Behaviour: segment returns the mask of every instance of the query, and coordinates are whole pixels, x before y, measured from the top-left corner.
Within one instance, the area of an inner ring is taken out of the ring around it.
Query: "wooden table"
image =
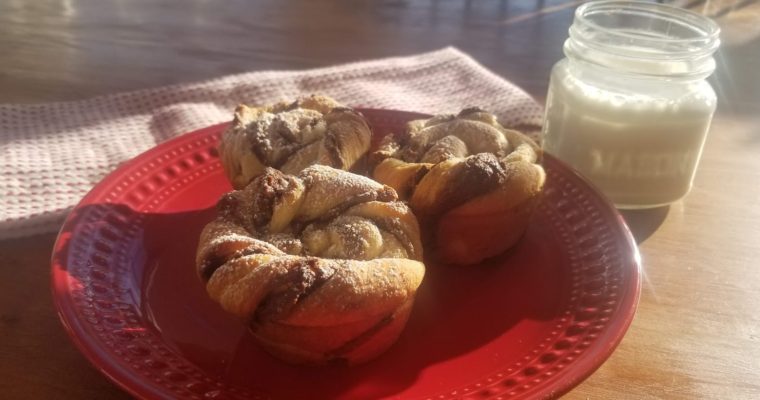
[[[495,1],[345,1],[269,0],[222,2],[199,0],[47,0],[43,1],[7,1],[0,3],[0,103],[30,103],[80,99],[95,95],[203,79],[236,72],[267,69],[303,69],[362,59],[411,54],[454,44],[539,99],[544,99],[550,67],[562,57],[561,48],[577,2],[555,1],[519,2]],[[760,4],[754,1],[714,2],[687,1],[685,5],[716,18],[723,28],[723,46],[717,55],[718,70],[712,80],[720,102],[691,195],[667,209],[624,214],[640,243],[644,266],[644,283],[638,314],[620,347],[598,371],[567,395],[568,399],[713,398],[760,398],[760,155]],[[49,289],[49,258],[55,234],[0,241],[0,397],[34,399],[125,398],[129,397],[93,368],[69,341],[56,316]]]

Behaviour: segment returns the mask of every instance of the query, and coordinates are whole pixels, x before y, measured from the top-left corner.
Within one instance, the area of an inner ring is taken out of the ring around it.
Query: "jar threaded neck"
[[[676,78],[703,78],[710,75],[715,69],[714,53],[720,44],[718,24],[706,17],[680,8],[661,4],[627,1],[599,1],[584,4],[577,9],[564,49],[566,55],[572,60],[580,60],[617,71],[650,76],[666,76]]]

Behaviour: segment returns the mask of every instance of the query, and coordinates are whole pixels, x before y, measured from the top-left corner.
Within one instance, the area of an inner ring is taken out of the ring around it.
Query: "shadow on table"
[[[624,218],[638,245],[642,243],[654,233],[665,220],[670,210],[670,205],[650,209],[632,210],[618,210]]]

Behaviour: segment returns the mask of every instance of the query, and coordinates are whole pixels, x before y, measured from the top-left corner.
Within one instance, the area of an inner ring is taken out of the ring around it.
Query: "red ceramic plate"
[[[617,211],[582,178],[552,157],[546,156],[547,183],[545,196],[526,235],[515,249],[484,263],[464,268],[430,264],[409,322],[399,341],[384,355],[364,366],[312,368],[284,364],[261,350],[238,322],[209,300],[194,270],[194,256],[200,230],[213,217],[215,201],[229,188],[214,150],[223,126],[214,126],[166,142],[130,161],[99,183],[69,215],[55,245],[52,264],[52,289],[61,320],[77,346],[98,369],[131,394],[144,398],[233,399],[241,398],[326,399],[408,398],[419,399],[556,397],[571,389],[598,368],[621,340],[634,315],[640,288],[640,268],[636,245]],[[377,110],[363,110],[377,134],[395,130],[420,114]]]

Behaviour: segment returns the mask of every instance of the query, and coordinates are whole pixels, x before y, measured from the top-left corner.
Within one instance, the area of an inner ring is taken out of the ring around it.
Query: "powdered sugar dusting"
[[[392,189],[363,176],[325,166],[315,165],[304,170],[297,176],[287,176],[273,169],[269,169],[245,188],[225,195],[220,202],[218,219],[207,227],[215,233],[207,245],[217,246],[219,242],[238,241],[243,238],[268,243],[287,254],[341,259],[368,260],[381,256],[399,258],[407,258],[412,255],[406,250],[420,245],[417,237],[411,244],[402,242],[406,235],[399,235],[399,226],[411,223],[406,231],[417,232],[416,221],[408,208],[400,202]],[[302,201],[295,200],[279,206],[297,208],[287,211],[297,223],[281,232],[269,233],[268,227],[273,207],[259,208],[256,204],[273,204],[285,196],[304,196]],[[343,216],[344,212],[369,202],[379,202],[386,205],[385,209],[376,208],[380,214],[372,216],[370,210],[359,216]]]
[[[322,164],[349,169],[368,149],[371,133],[368,125],[362,116],[328,97],[319,95],[312,95],[293,102],[257,107],[238,105],[233,123],[223,134],[220,146],[220,154],[223,165],[235,187],[239,188],[263,172],[264,167],[284,168],[288,173],[295,174],[309,165]],[[344,123],[358,117],[363,122],[358,124]],[[340,134],[342,140],[336,141],[335,134]]]

